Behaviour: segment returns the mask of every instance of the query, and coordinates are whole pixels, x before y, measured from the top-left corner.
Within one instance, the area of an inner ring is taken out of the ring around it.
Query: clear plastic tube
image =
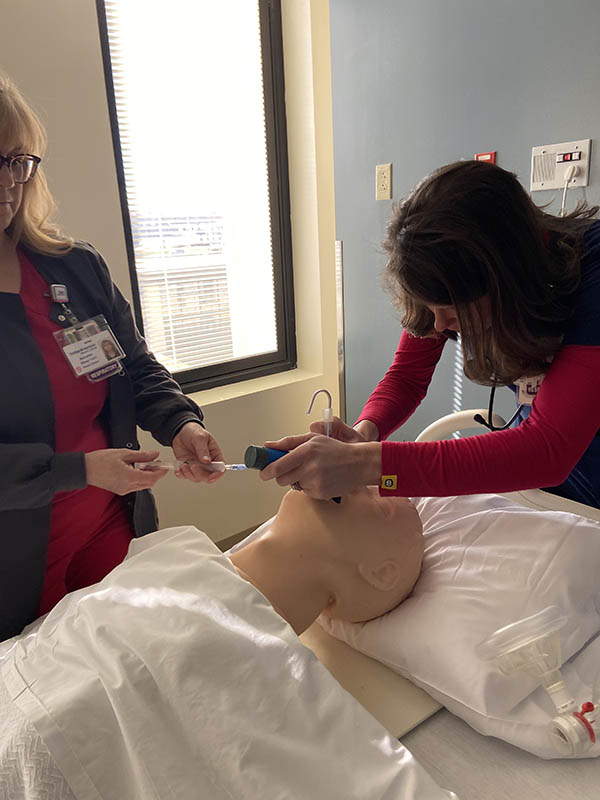
[[[159,459],[153,461],[143,462],[134,462],[133,467],[144,471],[156,471],[162,469],[178,469],[185,465],[196,465],[209,472],[223,472],[229,470],[244,470],[248,468],[243,464],[228,464],[224,462],[215,461],[211,462],[206,462],[177,459],[173,461],[167,461]]]

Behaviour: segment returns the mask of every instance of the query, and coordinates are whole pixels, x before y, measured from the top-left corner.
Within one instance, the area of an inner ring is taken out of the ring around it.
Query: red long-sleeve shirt
[[[522,489],[555,486],[563,482],[587,449],[600,427],[600,346],[566,345],[559,350],[539,389],[529,416],[516,428],[472,437],[432,442],[382,442],[382,475],[397,476],[396,488],[381,493],[408,496],[428,496],[513,491]],[[382,441],[406,420],[425,396],[433,372],[442,352],[444,340],[415,338],[404,331],[392,365],[367,402],[358,420],[369,419],[377,425]]]
[[[528,414],[517,427],[471,437],[434,442],[412,443],[382,442],[382,475],[395,477],[395,489],[380,489],[381,493],[408,496],[428,496],[513,491],[531,488],[556,487],[556,493],[600,508],[600,314],[600,221],[595,221],[585,232],[581,261],[581,280],[573,314],[566,324],[562,344],[542,382]],[[359,418],[372,420],[378,427],[382,441],[410,416],[426,394],[434,370],[443,350],[445,339],[416,338],[404,331],[392,365],[369,399]]]

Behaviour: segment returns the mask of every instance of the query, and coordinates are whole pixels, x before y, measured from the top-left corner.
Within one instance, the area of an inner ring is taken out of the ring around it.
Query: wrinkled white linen
[[[193,527],[167,529],[133,541],[127,560],[96,586],[68,595],[40,624],[5,644],[0,661],[0,672],[12,700],[38,732],[77,800],[161,800],[326,799],[447,800],[455,795],[440,789],[411,756],[333,679],[258,590],[239,577],[229,560],[202,534]]]
[[[592,684],[600,668],[600,524],[566,512],[532,510],[496,494],[458,497],[415,499],[424,526],[425,554],[422,573],[411,596],[391,613],[367,623],[355,624],[324,618],[319,620],[328,632],[404,675],[483,734],[496,736],[546,759],[558,757],[546,733],[548,724],[556,712],[551,700],[534,678],[523,673],[504,677],[491,663],[482,661],[475,652],[478,644],[499,628],[556,604],[566,613],[569,622],[561,632],[563,676],[576,701],[590,700]],[[586,753],[591,757],[600,755],[600,742]]]
[[[0,676],[0,800],[76,800],[63,775],[58,768],[40,736],[34,727],[11,700]]]

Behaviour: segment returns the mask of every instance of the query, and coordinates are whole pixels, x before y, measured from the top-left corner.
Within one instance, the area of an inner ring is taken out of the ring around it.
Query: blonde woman
[[[154,460],[158,452],[140,451],[135,426],[149,430],[160,443],[172,446],[176,457],[183,460],[223,460],[218,443],[202,425],[203,413],[153,357],[136,328],[128,303],[113,283],[104,260],[90,244],[75,243],[49,221],[54,205],[41,167],[47,139],[39,119],[10,80],[0,74],[0,362],[3,371],[0,392],[0,641],[18,633],[40,614],[47,612],[66,593],[98,581],[123,559],[131,539],[157,528],[156,508],[150,489],[165,474],[164,470],[144,471],[133,468],[133,462]],[[119,362],[94,370],[77,349],[78,331],[103,329],[106,323],[125,355]],[[193,464],[180,470],[180,477],[211,482],[218,476]]]

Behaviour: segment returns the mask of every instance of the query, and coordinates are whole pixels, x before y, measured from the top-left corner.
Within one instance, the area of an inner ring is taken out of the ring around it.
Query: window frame
[[[273,268],[273,284],[276,332],[278,347],[276,351],[173,373],[185,393],[189,393],[294,369],[297,365],[288,159],[281,7],[281,0],[257,0],[260,21],[266,146]],[[140,332],[144,335],[144,326],[135,258],[132,230],[128,204],[111,62],[105,4],[103,0],[96,0],[97,13],[110,123],[132,293],[135,319]]]

